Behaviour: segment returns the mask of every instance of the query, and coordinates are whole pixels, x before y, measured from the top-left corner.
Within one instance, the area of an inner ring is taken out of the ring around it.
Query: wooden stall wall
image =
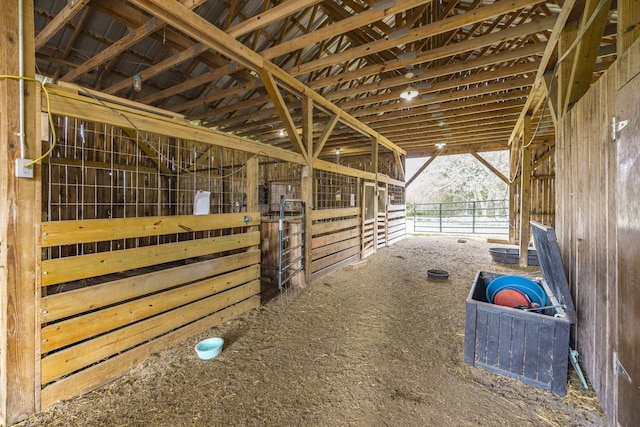
[[[531,184],[530,220],[552,227],[555,227],[555,159],[553,155],[554,149],[550,147],[541,147],[535,148],[532,154],[532,160],[534,169],[532,171]]]
[[[640,72],[640,44],[636,42],[591,88],[562,120],[559,127],[556,150],[557,172],[557,205],[556,228],[564,262],[571,287],[578,317],[578,323],[572,339],[573,346],[579,351],[582,367],[599,397],[610,424],[615,426],[619,421],[618,414],[621,410],[638,412],[638,402],[637,384],[635,388],[635,397],[627,396],[633,403],[624,408],[619,406],[622,396],[617,392],[618,383],[626,380],[614,373],[614,352],[621,351],[621,338],[640,349],[639,334],[633,328],[619,329],[618,322],[625,307],[637,307],[638,292],[620,299],[620,288],[629,284],[620,282],[619,272],[628,268],[621,260],[620,253],[639,253],[640,241],[619,248],[618,228],[630,226],[619,222],[617,206],[628,200],[631,205],[637,207],[637,187],[626,182],[618,182],[620,159],[617,154],[619,141],[614,141],[612,134],[612,121],[616,113],[616,102],[623,87]],[[637,153],[640,149],[637,139],[626,141],[637,146],[625,148]],[[636,91],[635,111],[631,117],[617,117],[619,121],[638,116]],[[635,188],[632,194],[624,188]],[[636,208],[631,215],[638,216]]]
[[[360,259],[361,225],[361,215],[360,199],[358,195],[359,179],[353,176],[321,170],[314,170],[314,209],[312,213],[312,231],[311,266],[312,280],[323,276],[343,266],[356,262]]]
[[[92,120],[59,114],[56,119],[57,146],[45,162],[42,175],[41,262],[41,299],[35,305],[39,307],[40,405],[42,410],[61,400],[90,391],[125,373],[147,356],[258,306],[260,289],[260,217],[257,200],[247,200],[247,193],[257,198],[256,183],[248,183],[247,175],[258,177],[258,164],[251,154],[206,143],[201,134],[198,141]],[[149,120],[127,110],[130,126]],[[82,114],[89,116],[90,104]],[[166,129],[171,130],[174,125],[169,121]]]
[[[387,208],[387,241],[389,245],[401,240],[406,237],[406,214],[405,193],[405,189],[403,186],[388,184],[389,204]]]

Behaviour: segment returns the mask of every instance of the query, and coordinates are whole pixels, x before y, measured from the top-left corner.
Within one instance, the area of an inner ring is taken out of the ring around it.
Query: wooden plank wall
[[[387,241],[389,245],[401,240],[406,237],[406,215],[405,192],[405,187],[396,185],[388,184],[389,204],[387,207]]]
[[[406,237],[406,205],[397,205],[389,205],[387,215],[387,228],[388,244],[392,244]]]
[[[555,226],[579,321],[572,336],[572,344],[579,352],[582,367],[599,397],[602,405],[610,420],[615,410],[615,383],[612,371],[612,353],[615,348],[617,298],[616,215],[616,148],[611,139],[611,120],[615,113],[615,97],[618,77],[618,68],[615,63],[573,107],[561,121],[557,128],[556,163],[557,214]],[[639,56],[636,48],[634,55]]]
[[[260,305],[260,216],[256,191],[251,192],[252,200],[247,200],[251,184],[257,190],[258,163],[250,154],[204,142],[127,129],[114,124],[58,115],[56,119],[57,147],[44,165],[42,184],[42,221],[39,225],[42,258],[39,262],[40,279],[39,328],[36,340],[40,363],[35,375],[40,386],[39,411],[61,400],[86,393],[125,373],[147,356]],[[211,214],[193,215],[195,196],[199,190],[210,192],[209,207]],[[140,119],[134,110],[126,113],[132,122]],[[256,182],[249,184],[247,178],[249,167]],[[89,117],[93,105],[81,110]]]
[[[312,280],[323,276],[341,267],[360,260],[360,246],[361,226],[360,207],[322,210],[314,210],[312,214]]]
[[[259,305],[260,251],[252,248],[259,244],[259,231],[249,231],[225,236],[215,232],[229,229],[246,230],[259,224],[259,212],[212,215],[155,217],[46,222],[42,224],[42,248],[109,241],[115,238],[142,238],[180,233],[186,229],[196,232],[206,232],[211,237],[126,249],[57,258],[41,262],[43,294],[40,316],[42,407],[46,408],[61,400],[83,393],[100,386],[129,370],[139,360],[158,350],[187,338]],[[98,284],[63,290],[47,295],[46,287],[79,280]]]
[[[552,227],[555,225],[555,160],[553,155],[548,155],[549,147],[543,147],[534,149],[532,159],[536,168],[532,171],[531,182],[531,206],[530,220]],[[538,158],[543,160],[538,162]]]

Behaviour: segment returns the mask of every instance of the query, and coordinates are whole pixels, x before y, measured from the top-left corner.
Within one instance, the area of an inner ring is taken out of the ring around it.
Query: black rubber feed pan
[[[428,278],[431,280],[447,280],[449,277],[449,272],[445,270],[435,269],[429,269],[427,273],[428,273]]]
[[[489,252],[494,262],[509,264],[519,264],[519,248],[490,248]],[[537,253],[535,249],[528,249],[528,264],[531,266],[539,266],[539,263]]]

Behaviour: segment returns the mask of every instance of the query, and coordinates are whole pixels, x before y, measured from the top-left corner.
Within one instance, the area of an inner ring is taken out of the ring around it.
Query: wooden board
[[[640,161],[638,154],[640,147],[640,109],[638,103],[638,93],[640,93],[640,75],[634,78],[617,93],[616,108],[616,116],[618,120],[629,120],[627,126],[618,133],[615,143],[617,148],[617,208],[618,230],[617,234],[618,260],[618,323],[617,327],[618,341],[617,349],[619,362],[622,368],[618,367],[618,371],[624,370],[628,375],[619,374],[617,380],[617,393],[618,399],[617,408],[619,426],[635,426],[640,418],[640,393],[637,386],[640,381],[640,318],[639,304],[640,298],[640,262],[640,217],[638,213],[638,201],[640,197]]]
[[[207,230],[212,230],[259,225],[260,221],[260,212],[250,212],[248,213],[241,213],[206,215],[186,215],[155,217],[121,218],[72,221],[51,221],[42,223],[42,246],[45,247],[92,242],[98,242],[140,237],[155,236]]]
[[[179,307],[150,318],[82,342],[46,356],[42,360],[42,384],[47,384],[63,376],[83,369],[103,360],[167,333],[177,328],[210,315],[218,311],[258,294],[260,290],[259,280],[254,280],[246,284]]]
[[[193,281],[202,280],[206,278],[249,266],[260,262],[260,252],[256,249],[242,253],[158,271],[64,292],[43,297],[41,301],[41,323],[46,323],[94,310],[145,295],[158,292]]]
[[[42,286],[44,286],[129,270],[194,257],[213,254],[258,245],[260,236],[259,231],[242,234],[225,236],[137,248],[49,260],[42,261]]]
[[[51,324],[43,327],[41,331],[41,352],[46,353],[124,326],[192,302],[224,291],[259,278],[259,265],[254,265],[243,269],[174,289],[127,302]]]
[[[41,394],[42,409],[46,409],[54,405],[61,400],[68,399],[85,393],[103,385],[121,376],[138,364],[143,359],[154,353],[164,350],[169,346],[183,341],[203,331],[230,320],[249,310],[256,308],[260,305],[260,299],[257,295],[246,300],[170,333],[141,345],[131,350],[113,357],[101,363],[93,365],[80,372],[57,381],[44,387]]]

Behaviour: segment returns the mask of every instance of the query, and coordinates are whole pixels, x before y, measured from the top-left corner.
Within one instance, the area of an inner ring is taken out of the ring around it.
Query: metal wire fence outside
[[[412,228],[414,233],[441,233],[464,234],[509,235],[509,210],[508,199],[498,200],[454,202],[407,204],[407,219],[413,223]]]

